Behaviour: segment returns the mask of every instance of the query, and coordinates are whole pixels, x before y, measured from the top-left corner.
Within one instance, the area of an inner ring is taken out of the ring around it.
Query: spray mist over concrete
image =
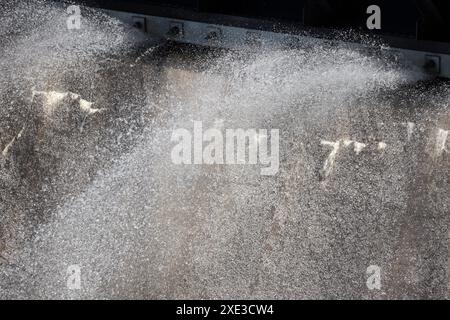
[[[2,44],[1,62],[6,74],[1,87],[1,145],[3,152],[1,172],[2,240],[0,247],[0,298],[216,298],[220,299],[343,298],[447,298],[449,294],[448,242],[449,204],[449,86],[441,83],[426,84],[424,74],[386,57],[335,46],[322,46],[285,50],[266,48],[219,53],[188,47],[153,46],[139,34],[93,11],[83,19],[85,26],[75,38],[64,28],[66,15],[63,9],[32,1],[34,28],[10,34]],[[173,129],[192,128],[194,120],[217,128],[257,128],[280,129],[280,170],[276,176],[261,176],[258,166],[204,165],[174,165],[171,160]],[[370,291],[366,286],[366,268],[372,264],[382,268],[382,290]],[[79,265],[82,273],[81,290],[67,290],[68,266]],[[2,35],[9,32],[16,19],[1,24]],[[18,17],[25,8],[11,7],[9,13]]]

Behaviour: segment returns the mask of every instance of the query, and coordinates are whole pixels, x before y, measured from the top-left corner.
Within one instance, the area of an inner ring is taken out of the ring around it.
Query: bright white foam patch
[[[436,138],[436,142],[435,149],[436,155],[439,155],[443,153],[444,151],[447,152],[448,150],[446,149],[447,141],[449,134],[449,130],[446,130],[439,128],[437,134]]]
[[[96,109],[92,107],[93,103],[81,98],[80,95],[70,92],[45,91],[32,91],[33,97],[37,95],[43,96],[46,100],[44,107],[44,111],[46,115],[51,116],[56,110],[59,104],[63,103],[66,98],[72,101],[77,101],[79,105],[80,110],[90,115],[107,110],[105,109]]]

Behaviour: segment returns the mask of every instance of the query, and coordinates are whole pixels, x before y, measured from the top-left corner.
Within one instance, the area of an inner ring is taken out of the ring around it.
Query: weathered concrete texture
[[[1,34],[0,64],[2,76],[0,80],[0,176],[2,217],[0,227],[0,251],[4,254],[29,240],[36,225],[46,221],[54,208],[63,203],[89,183],[98,169],[106,167],[113,156],[130,149],[143,127],[143,120],[152,109],[144,107],[147,94],[154,88],[152,76],[158,73],[158,64],[148,65],[141,63],[151,51],[151,43],[140,34],[94,12],[84,11],[83,29],[70,31],[65,28],[67,16],[64,9],[39,1],[5,1],[1,16],[0,30]],[[105,33],[105,28],[117,34]],[[145,50],[140,46],[145,41]],[[119,95],[117,85],[121,88]]]
[[[0,90],[1,201],[0,298],[247,298],[290,299],[309,298],[358,299],[449,298],[449,211],[450,88],[446,82],[422,82],[424,75],[390,62],[388,58],[359,53],[343,48],[310,48],[303,50],[264,50],[233,53],[209,51],[180,46],[139,49],[139,41],[119,41],[98,55],[84,54],[49,70],[44,49],[33,57],[37,72],[31,76],[17,65],[1,64],[7,75]],[[280,129],[280,170],[276,176],[262,177],[258,166],[177,166],[171,162],[173,128],[191,129],[193,120],[202,121],[206,127]],[[78,264],[82,271],[82,288],[78,291],[67,290],[67,267]],[[381,267],[381,290],[367,289],[367,268],[371,264]],[[21,50],[12,50],[20,34],[3,43],[3,61],[21,61]],[[47,39],[31,43],[24,40],[22,47],[44,43],[67,43],[68,39],[54,36],[55,28],[47,26]],[[111,42],[104,32],[95,28],[85,32],[89,39],[97,35],[99,50]],[[118,29],[116,35],[123,39],[129,31]]]
[[[9,200],[2,225],[2,238],[21,225],[15,222],[12,230],[7,222],[8,218],[19,219],[24,223],[43,221],[50,215],[52,210],[90,182],[98,169],[105,168],[113,156],[131,149],[135,139],[143,129],[144,119],[150,117],[151,108],[143,108],[147,94],[153,89],[151,75],[158,74],[157,67],[147,66],[140,64],[130,67],[138,55],[134,55],[123,60],[105,64],[99,63],[98,78],[88,82],[82,77],[77,79],[75,74],[66,75],[58,84],[47,91],[39,91],[32,87],[22,91],[19,96],[8,94],[3,101],[11,107],[2,110],[2,167],[3,205]],[[101,93],[118,91],[114,88],[121,83],[120,97]],[[19,205],[16,213],[6,214],[9,210]],[[83,97],[93,97],[95,101],[88,101]]]

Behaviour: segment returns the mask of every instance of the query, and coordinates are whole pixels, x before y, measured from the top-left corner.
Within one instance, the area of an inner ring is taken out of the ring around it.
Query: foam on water
[[[96,173],[95,177],[52,210],[48,219],[37,226],[32,238],[23,246],[7,252],[8,264],[2,272],[5,285],[1,287],[0,297],[67,298],[369,298],[433,295],[447,297],[448,234],[446,228],[436,229],[448,222],[448,159],[444,129],[449,127],[448,87],[440,86],[431,93],[413,84],[425,77],[418,72],[393,63],[389,59],[340,47],[318,47],[287,50],[266,49],[202,56],[195,66],[187,66],[182,60],[196,60],[196,52],[169,53],[157,78],[143,81],[156,87],[142,91],[146,109],[151,111],[136,145]],[[192,128],[194,120],[213,127],[219,123],[226,128],[280,128],[280,172],[272,177],[260,176],[258,166],[176,166],[171,162],[172,132],[178,128]],[[83,39],[95,39],[95,58],[81,51],[90,67],[98,63],[98,54],[108,56],[135,45],[123,41],[128,35],[119,25],[108,20],[101,28],[85,29]],[[66,38],[41,38],[55,26],[45,24],[11,47],[9,41],[4,54],[22,61],[24,48],[58,47]],[[366,287],[365,270],[371,264],[379,265],[387,275],[380,292],[369,292]],[[80,291],[67,290],[67,267],[79,264],[82,272],[82,286]],[[57,69],[64,72],[89,73],[88,67],[70,63],[60,65]],[[55,57],[43,58],[40,50],[31,64],[37,71],[47,70],[42,61],[53,63]],[[439,158],[427,157],[425,145],[429,141],[442,151]],[[420,138],[401,124],[413,120],[424,132]],[[162,63],[156,56],[134,59],[135,64],[154,65]],[[78,52],[63,48],[64,63],[78,61]],[[427,264],[413,259],[425,259],[432,244],[435,258]],[[94,103],[105,98],[93,92],[89,99]],[[107,91],[109,96],[121,96],[125,90]],[[424,108],[420,104],[431,99],[435,95],[433,105]],[[414,208],[427,212],[426,223]],[[418,184],[423,202],[416,202]],[[437,142],[433,133],[439,123],[440,129]],[[430,281],[436,281],[433,291],[428,290]],[[4,62],[1,68],[12,70]],[[117,42],[110,42],[112,32]],[[81,154],[88,157],[92,151]]]

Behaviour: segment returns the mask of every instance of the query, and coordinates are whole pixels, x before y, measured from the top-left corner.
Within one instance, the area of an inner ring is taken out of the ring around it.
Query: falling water
[[[282,298],[391,298],[448,297],[450,292],[449,245],[449,170],[450,89],[446,83],[424,81],[426,77],[413,68],[376,53],[360,52],[344,47],[319,45],[302,49],[266,48],[226,52],[153,43],[142,35],[94,11],[85,16],[82,29],[71,33],[65,29],[65,10],[39,1],[30,1],[25,5],[8,6],[0,27],[1,34],[0,139],[1,155],[0,298]],[[202,121],[204,126],[224,128],[260,128],[280,130],[280,170],[275,176],[262,176],[257,165],[173,165],[171,158],[173,130],[179,128],[191,129],[194,121]],[[366,288],[366,268],[372,264],[381,267],[383,278],[381,290],[371,291]],[[67,290],[67,269],[74,264],[80,267],[82,278],[81,290]]]

